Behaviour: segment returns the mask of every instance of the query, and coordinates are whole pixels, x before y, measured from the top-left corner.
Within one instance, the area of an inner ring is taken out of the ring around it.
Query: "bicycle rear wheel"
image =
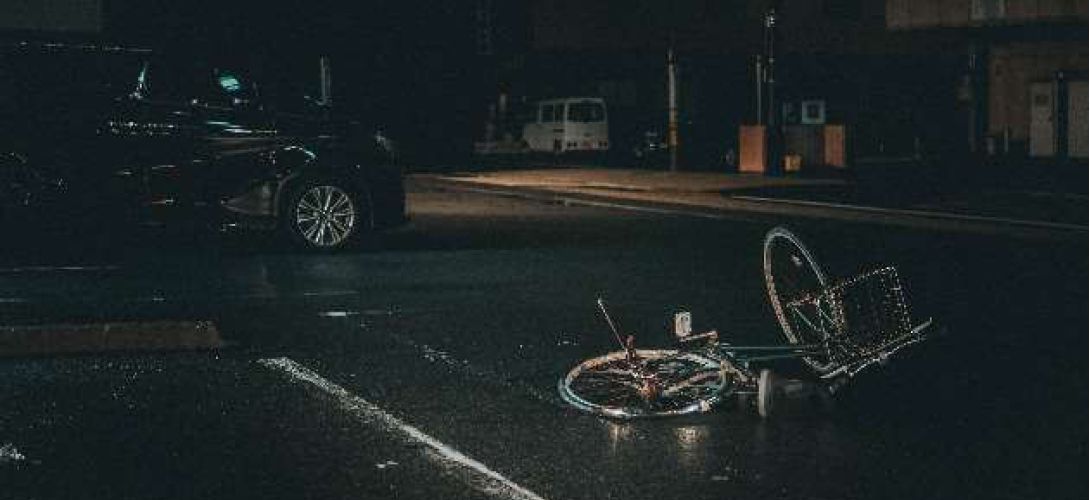
[[[827,278],[811,253],[793,233],[782,227],[775,227],[767,233],[763,246],[763,270],[770,302],[787,341],[793,344],[821,344],[826,341],[827,329],[821,326],[827,323],[826,318],[831,316],[820,300],[800,300],[809,297],[815,297],[827,288]],[[812,355],[802,357],[803,361],[820,376],[836,367],[827,355]]]
[[[618,351],[584,361],[571,370],[559,383],[558,388],[563,399],[580,410],[615,418],[631,418],[679,415],[708,411],[732,389],[735,378],[722,369],[720,362],[707,356],[674,350],[636,350],[638,359],[633,367],[625,351]]]

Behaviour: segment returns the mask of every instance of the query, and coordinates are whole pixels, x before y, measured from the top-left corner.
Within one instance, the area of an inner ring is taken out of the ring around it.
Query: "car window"
[[[252,84],[238,73],[230,70],[216,68],[212,70],[211,79],[212,85],[208,86],[209,94],[205,96],[209,104],[229,106],[247,103],[253,99]]]
[[[194,98],[195,93],[191,76],[182,68],[177,65],[171,64],[161,60],[151,60],[145,62],[141,74],[141,87],[140,92],[142,96],[153,100],[173,102],[187,102]]]
[[[146,62],[146,68],[143,72],[142,94],[151,99],[163,101],[175,101],[223,107],[227,107],[247,101],[252,98],[248,82],[236,72],[195,64],[176,63],[158,60]]]

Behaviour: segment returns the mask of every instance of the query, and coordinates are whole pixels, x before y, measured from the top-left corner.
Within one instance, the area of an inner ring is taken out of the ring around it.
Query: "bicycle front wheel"
[[[681,415],[708,411],[733,389],[735,377],[721,369],[721,362],[707,356],[674,350],[636,350],[637,361],[629,361],[626,351],[618,351],[584,361],[571,370],[559,383],[559,392],[565,401],[581,410],[613,418],[630,418]]]
[[[786,339],[792,344],[824,344],[828,338],[827,318],[831,316],[827,306],[820,301],[814,300],[802,305],[801,299],[816,296],[824,291],[828,285],[826,276],[809,250],[793,233],[782,227],[775,227],[767,233],[763,246],[763,269],[769,300]],[[809,355],[801,359],[821,376],[834,368],[834,364],[827,355]]]

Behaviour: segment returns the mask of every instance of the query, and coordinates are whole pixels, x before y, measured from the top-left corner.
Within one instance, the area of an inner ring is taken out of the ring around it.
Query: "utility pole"
[[[327,56],[321,56],[319,59],[320,83],[320,103],[327,108],[331,106],[333,101],[332,86],[330,58]]]
[[[775,5],[766,12],[764,19],[764,32],[765,78],[767,107],[766,130],[766,173],[771,176],[782,176],[782,138],[776,94],[775,65],[775,51],[777,12]]]
[[[765,113],[763,105],[764,79],[765,78],[764,71],[763,56],[759,55],[755,58],[756,92],[756,108],[756,125],[763,125]]]
[[[676,70],[676,59],[672,45],[667,52],[668,108],[668,117],[667,142],[670,153],[670,171],[678,171],[678,112]]]

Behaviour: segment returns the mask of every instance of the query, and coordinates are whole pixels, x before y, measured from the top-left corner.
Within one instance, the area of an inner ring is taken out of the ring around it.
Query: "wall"
[[[1012,141],[1028,141],[1030,117],[1029,88],[1031,83],[1052,81],[1059,69],[1069,73],[1069,77],[1086,79],[1088,52],[1085,42],[1021,42],[992,47],[989,65],[989,135],[1001,136],[1004,130],[1009,128]]]
[[[952,27],[965,27],[985,25],[1013,25],[1033,23],[1045,21],[1074,21],[1087,19],[1087,0],[886,0],[886,23],[888,28],[895,30]]]

